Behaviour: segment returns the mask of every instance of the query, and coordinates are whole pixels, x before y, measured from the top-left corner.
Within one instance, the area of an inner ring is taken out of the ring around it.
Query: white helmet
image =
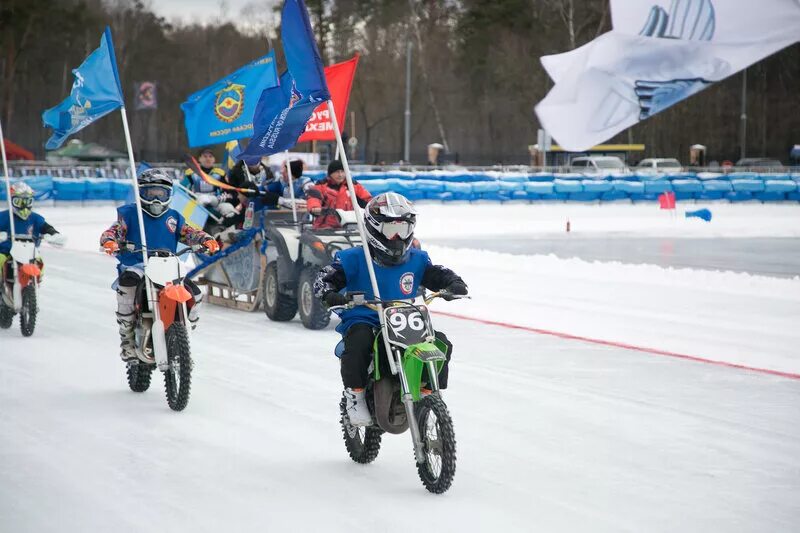
[[[414,239],[414,232],[416,221],[416,212],[411,202],[403,196],[394,192],[381,193],[369,201],[364,211],[364,217],[368,242],[373,258],[381,264],[390,266],[403,263]]]
[[[160,169],[154,168],[147,170],[140,174],[137,180],[139,191],[139,197],[142,205],[142,209],[149,215],[153,217],[159,217],[167,211],[171,203],[173,187],[171,179]]]
[[[34,200],[34,191],[29,185],[23,182],[18,182],[10,186],[11,196],[11,203],[14,214],[23,220],[27,220],[31,213]]]

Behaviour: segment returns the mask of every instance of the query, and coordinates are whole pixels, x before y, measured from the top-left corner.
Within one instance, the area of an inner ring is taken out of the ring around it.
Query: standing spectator
[[[217,188],[203,180],[201,176],[197,174],[191,169],[186,169],[184,176],[180,183],[184,187],[195,193],[206,194],[217,194]],[[202,170],[209,176],[218,180],[223,180],[225,176],[225,172],[222,168],[215,166],[216,161],[212,149],[203,149],[198,154],[198,161]]]
[[[314,217],[313,228],[340,228],[339,220],[335,213],[335,209],[354,210],[350,197],[345,178],[342,161],[334,160],[328,166],[326,177],[307,190],[307,209]],[[359,206],[365,207],[371,197],[370,193],[362,186],[354,181],[353,183]]]

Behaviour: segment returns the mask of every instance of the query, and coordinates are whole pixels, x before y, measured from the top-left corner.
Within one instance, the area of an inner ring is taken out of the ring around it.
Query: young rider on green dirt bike
[[[382,299],[410,300],[416,296],[421,286],[434,291],[445,290],[452,295],[467,295],[467,286],[459,276],[445,267],[432,264],[426,252],[412,247],[416,217],[413,205],[400,194],[389,192],[373,197],[364,209],[364,218],[369,249],[372,255],[375,274]],[[380,322],[377,312],[364,306],[359,306],[341,312],[341,324],[335,329],[343,335],[344,349],[341,359],[341,373],[347,401],[346,409],[352,425],[369,425],[372,420],[365,398],[365,390],[368,380],[368,368],[373,356],[373,345]],[[343,292],[363,292],[367,299],[374,298],[362,245],[338,252],[333,263],[320,271],[314,283],[315,295],[330,307],[347,304],[349,299]],[[452,352],[452,345],[443,333],[436,331],[436,337],[447,345],[447,360],[438,377],[439,386],[443,389],[447,386],[449,360]]]
[[[136,290],[144,272],[141,251],[134,251],[120,250],[120,243],[128,243],[138,250],[142,247],[136,204],[132,203],[117,208],[118,220],[101,235],[100,243],[106,253],[118,257],[118,277],[113,286],[117,294],[117,319],[121,341],[121,359],[126,362],[137,359],[134,341]],[[220,250],[217,241],[207,233],[189,226],[182,215],[169,207],[172,199],[172,180],[159,168],[145,170],[137,179],[145,229],[148,250],[166,250],[175,253],[178,242],[188,245],[202,245],[210,255]],[[198,315],[198,308],[202,294],[199,289],[187,280],[186,285],[194,297],[194,304],[189,311],[189,322],[196,322]]]

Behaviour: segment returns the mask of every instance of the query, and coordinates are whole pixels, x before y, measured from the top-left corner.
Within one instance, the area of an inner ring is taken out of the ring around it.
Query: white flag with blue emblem
[[[796,0],[765,0],[757,2],[745,0],[611,0],[613,30],[577,49],[563,54],[542,57],[542,64],[556,85],[535,109],[544,128],[568,151],[582,151],[607,140],[616,134],[762,59],[800,40],[800,2]]]

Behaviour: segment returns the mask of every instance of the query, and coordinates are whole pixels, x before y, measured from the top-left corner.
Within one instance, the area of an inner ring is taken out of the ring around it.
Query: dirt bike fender
[[[420,393],[423,371],[428,362],[433,361],[436,367],[437,373],[441,371],[446,360],[446,356],[435,344],[426,342],[412,345],[407,347],[403,355],[403,367],[414,402],[420,401]]]

